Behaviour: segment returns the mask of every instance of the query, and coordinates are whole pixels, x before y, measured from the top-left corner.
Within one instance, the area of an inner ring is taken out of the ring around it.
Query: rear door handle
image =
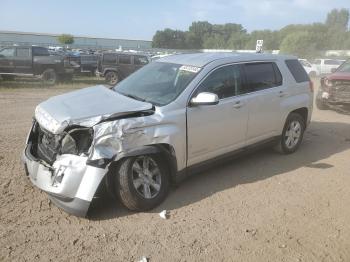
[[[238,101],[234,103],[233,107],[237,109],[241,108],[243,105],[241,102],[242,101]]]

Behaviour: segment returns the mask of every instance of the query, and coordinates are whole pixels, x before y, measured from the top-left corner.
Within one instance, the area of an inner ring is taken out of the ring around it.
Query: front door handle
[[[241,102],[242,101],[238,101],[234,103],[233,107],[237,109],[241,108],[243,105]]]

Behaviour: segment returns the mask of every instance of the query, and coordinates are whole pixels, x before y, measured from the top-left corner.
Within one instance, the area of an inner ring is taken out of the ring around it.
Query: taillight
[[[312,94],[314,91],[314,86],[313,81],[310,80],[309,83],[309,87]]]

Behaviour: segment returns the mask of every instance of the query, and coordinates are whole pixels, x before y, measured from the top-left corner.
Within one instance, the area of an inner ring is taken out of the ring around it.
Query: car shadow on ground
[[[281,155],[268,148],[234,158],[225,162],[225,164],[215,165],[204,171],[190,177],[177,187],[172,189],[167,198],[160,206],[148,212],[157,213],[164,209],[169,210],[175,210],[181,207],[186,206],[209,197],[214,194],[243,184],[252,183],[295,170],[302,167],[317,169],[322,169],[333,168],[333,165],[327,163],[327,158],[333,155],[344,151],[350,149],[350,124],[329,122],[312,122],[305,134],[303,143],[300,148],[296,153],[289,155]],[[88,218],[94,220],[106,220],[133,214],[121,205],[118,201],[111,198],[106,193],[103,197],[92,202]]]

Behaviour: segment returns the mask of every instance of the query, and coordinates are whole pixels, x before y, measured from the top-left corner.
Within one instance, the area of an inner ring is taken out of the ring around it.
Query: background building
[[[102,38],[79,36],[74,36],[74,44],[68,46],[75,48],[82,48],[105,49],[116,49],[120,48],[125,49],[150,49],[152,45],[152,41],[138,40],[117,39],[107,38]],[[59,43],[58,38],[59,34],[34,33],[28,32],[4,31],[0,31],[0,46],[4,46],[16,44],[19,45],[27,45],[52,46],[63,46]]]

